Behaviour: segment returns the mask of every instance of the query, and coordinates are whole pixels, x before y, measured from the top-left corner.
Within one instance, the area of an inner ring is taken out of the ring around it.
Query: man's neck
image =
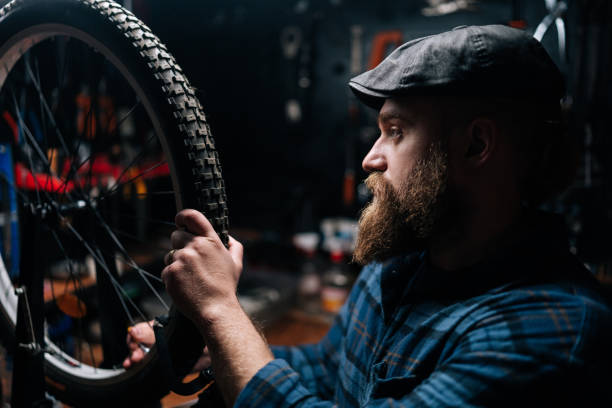
[[[518,237],[516,230],[521,217],[521,206],[517,206],[504,212],[476,211],[467,216],[450,231],[441,234],[433,239],[429,247],[430,260],[433,265],[444,270],[455,270],[471,266],[492,256],[515,242]]]

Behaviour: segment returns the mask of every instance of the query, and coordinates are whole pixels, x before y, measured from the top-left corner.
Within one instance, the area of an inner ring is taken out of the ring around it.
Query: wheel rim
[[[144,179],[147,175],[164,166],[156,164],[142,166],[136,174],[129,173],[133,161],[145,162],[144,158],[154,156],[147,153],[135,161],[136,155],[122,161],[123,167],[114,183],[108,181],[97,186],[93,185],[93,175],[96,162],[96,156],[91,154],[89,159],[75,160],[68,167],[68,173],[53,172],[50,165],[54,158],[54,153],[49,154],[50,149],[63,147],[64,152],[57,155],[72,156],[76,158],[79,148],[72,150],[65,146],[50,146],[54,143],[48,143],[44,146],[42,141],[36,147],[36,137],[28,124],[29,120],[20,110],[21,106],[19,100],[24,96],[17,96],[13,90],[13,114],[20,127],[19,134],[27,143],[20,146],[18,142],[12,143],[16,150],[34,150],[38,147],[45,154],[36,159],[24,164],[26,176],[32,175],[35,191],[31,191],[24,187],[18,187],[16,183],[10,184],[10,179],[0,180],[9,189],[20,190],[20,200],[48,204],[59,213],[55,215],[61,223],[69,217],[71,221],[79,215],[63,213],[61,203],[66,204],[61,200],[66,200],[73,204],[81,199],[89,209],[88,216],[108,221],[106,217],[113,212],[101,214],[98,210],[102,201],[101,197],[110,197],[114,195],[124,195],[119,186],[131,184],[139,178]],[[92,45],[109,61],[111,66],[124,77],[125,82],[131,87],[140,102],[128,108],[129,115],[135,115],[135,108],[148,113],[151,131],[158,136],[154,139],[158,142],[157,150],[164,152],[169,152],[168,146],[164,145],[166,141],[164,137],[158,137],[163,134],[155,116],[151,114],[152,108],[145,94],[130,73],[112,53],[92,37],[85,33],[71,27],[53,24],[41,26],[33,27],[30,32],[26,30],[20,34],[21,38],[16,37],[0,51],[0,66],[5,67],[0,74],[1,86],[4,95],[14,80],[11,76],[18,72],[18,68],[22,65],[25,73],[35,88],[37,81],[40,88],[40,71],[36,72],[32,65],[36,63],[28,62],[29,55],[35,55],[38,48],[46,44],[78,41],[84,44]],[[106,369],[98,367],[101,362],[94,357],[84,358],[82,352],[72,352],[60,345],[57,340],[52,341],[47,330],[46,335],[47,346],[50,352],[45,355],[46,360],[56,366],[60,367],[67,372],[73,372],[81,378],[93,380],[103,380],[125,374],[123,369]],[[123,247],[115,243],[116,247],[122,254],[124,264],[128,264],[138,274],[142,275],[143,270],[134,267],[133,258],[129,253],[135,243],[124,243],[130,234],[126,231],[122,234],[111,234],[110,230],[117,232],[116,225],[106,221],[106,226],[101,225],[103,230],[109,229],[107,238],[113,241],[117,238]],[[59,231],[57,227],[49,226],[50,231],[56,232],[50,236],[58,247],[62,247],[63,236],[72,234],[73,238],[80,239],[78,233],[83,238],[82,229],[87,229],[81,225],[74,225],[68,220],[68,231]],[[174,166],[170,159],[170,155],[166,154],[165,159],[170,170],[172,193],[175,203],[175,209],[167,209],[167,214],[173,214],[176,208],[181,208],[180,196],[174,193],[177,189],[176,171],[172,170]],[[12,321],[15,322],[16,297],[10,292],[3,295],[2,301],[7,303],[5,310],[8,310]],[[67,259],[69,279],[82,284],[82,278],[76,277],[70,266],[70,260],[81,257],[72,253],[68,253],[65,246],[60,250]],[[56,175],[63,190],[63,198],[54,198],[59,189],[48,190],[49,180],[58,181],[52,178]],[[96,261],[96,272],[105,264],[99,253],[97,259],[94,252],[103,252],[85,248],[85,253]],[[168,220],[150,218],[150,223],[161,225],[160,229],[171,228],[172,222]],[[85,114],[85,131],[89,128],[87,116],[94,118],[98,115],[93,102],[91,102],[89,112]],[[0,279],[6,281],[13,266],[9,264],[0,267]],[[147,197],[160,196],[164,195],[171,190],[163,190],[151,191],[147,190]],[[87,135],[86,131],[80,136],[73,134],[72,141],[78,141],[82,146]],[[123,289],[114,284],[112,285],[121,292],[127,303],[130,298],[123,287],[124,282],[119,284]],[[46,174],[47,178],[37,179],[40,174],[36,169],[42,164],[42,168],[47,167]],[[79,174],[80,168],[88,168],[90,173],[83,177]],[[39,111],[42,118],[47,113],[45,108],[41,107]],[[53,298],[52,302],[57,305],[58,294],[52,293]],[[126,123],[128,116],[119,118],[115,121]],[[168,248],[161,248],[158,254],[159,259]],[[11,258],[3,247],[3,259]],[[79,298],[78,289],[65,293],[75,294]],[[132,196],[141,194],[137,186]],[[18,165],[21,158],[15,155],[15,161]],[[132,323],[136,320],[132,315],[128,320]],[[135,219],[149,217],[142,217],[133,213]],[[148,319],[154,316],[145,315],[140,317]],[[58,119],[53,119],[60,128]],[[47,156],[48,165],[42,156]],[[129,315],[130,306],[126,306]],[[70,133],[65,133],[67,140]],[[95,193],[96,187],[101,191]],[[13,175],[15,182],[17,176]],[[123,235],[120,240],[118,235]],[[88,348],[93,348],[91,343]],[[70,38],[69,41],[62,38]],[[123,341],[123,337],[117,340]],[[124,251],[129,255],[125,256]]]

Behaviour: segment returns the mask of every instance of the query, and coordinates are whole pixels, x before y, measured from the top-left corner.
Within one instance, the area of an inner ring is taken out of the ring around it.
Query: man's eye
[[[396,126],[392,126],[389,130],[389,136],[393,138],[400,137],[402,134],[401,128],[400,128]]]

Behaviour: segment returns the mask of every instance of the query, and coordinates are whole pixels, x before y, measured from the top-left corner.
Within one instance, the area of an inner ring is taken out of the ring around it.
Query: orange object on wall
[[[117,124],[114,106],[112,99],[107,96],[98,96],[98,101],[95,107],[95,112],[92,112],[92,103],[91,96],[81,93],[76,96],[76,103],[78,111],[76,120],[77,132],[90,140],[95,139],[97,126],[100,126],[105,133],[109,133],[115,130]]]
[[[375,68],[385,57],[387,49],[391,45],[398,48],[402,43],[402,33],[398,30],[392,30],[388,31],[384,31],[377,33],[374,37],[368,65],[368,70]]]
[[[348,169],[345,173],[343,183],[343,201],[346,206],[349,206],[353,204],[355,199],[355,178],[354,171]]]

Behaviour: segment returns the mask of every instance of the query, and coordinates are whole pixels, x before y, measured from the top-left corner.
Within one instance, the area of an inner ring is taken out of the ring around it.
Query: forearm
[[[215,378],[228,406],[232,406],[242,390],[253,376],[264,366],[274,358],[265,340],[242,309],[236,298],[223,303],[216,305],[203,312],[200,320],[197,324],[207,344],[215,374]]]

